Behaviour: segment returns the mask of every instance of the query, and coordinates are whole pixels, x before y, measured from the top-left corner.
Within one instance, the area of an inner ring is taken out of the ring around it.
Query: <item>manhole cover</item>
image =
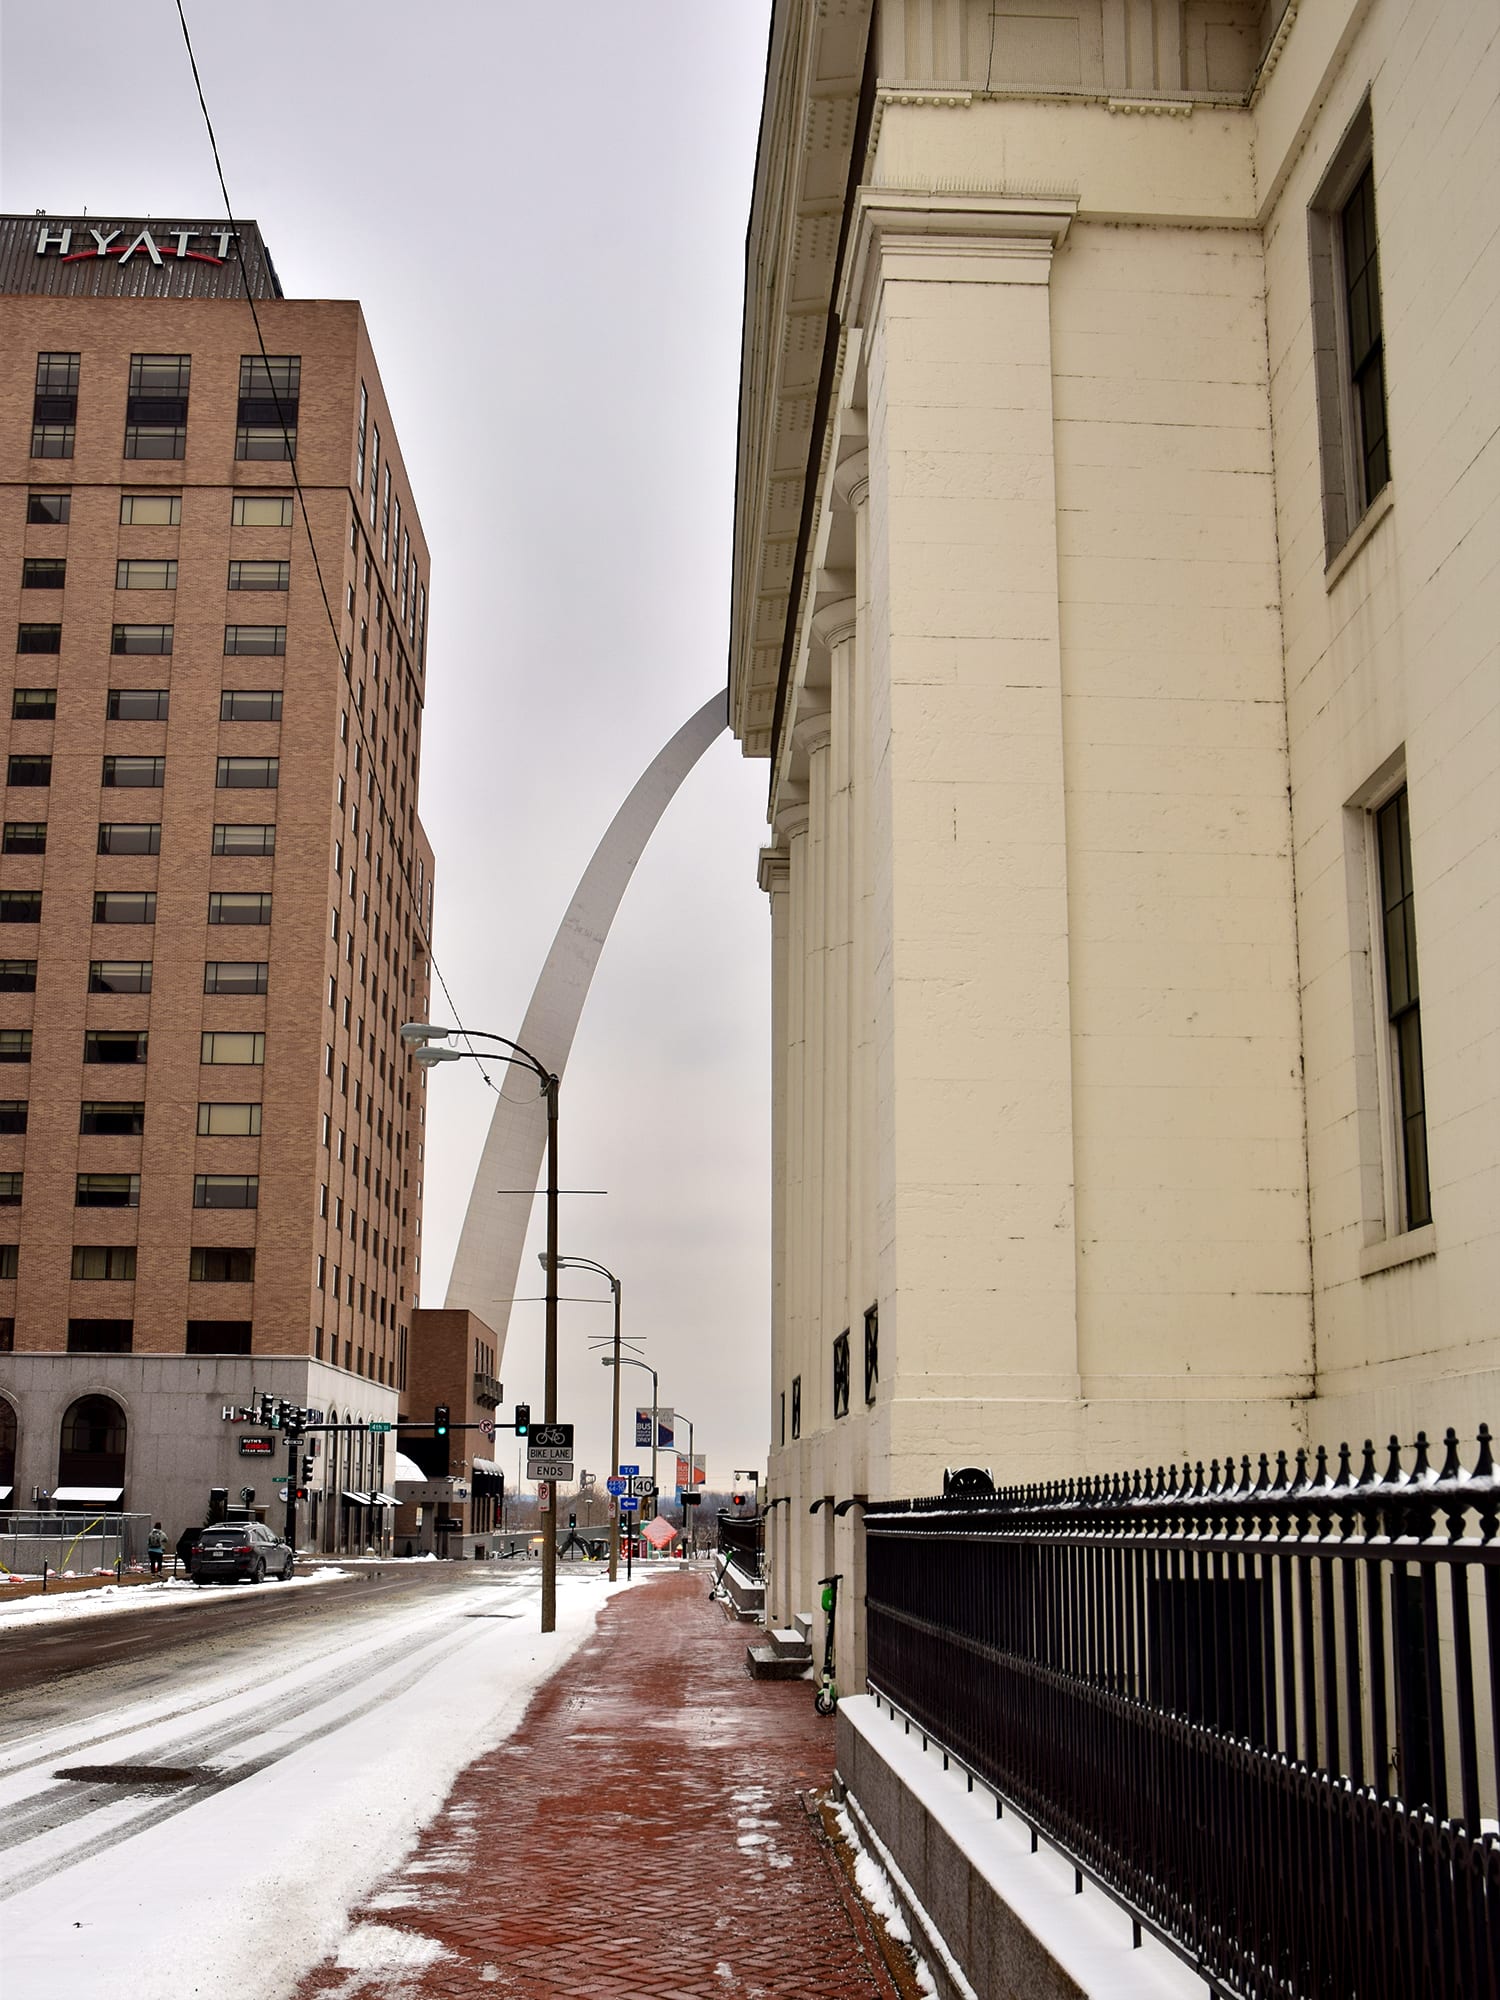
[[[219,1782],[220,1774],[208,1767],[176,1767],[139,1764],[64,1766],[53,1773],[56,1778],[86,1783],[103,1783],[143,1789],[175,1788]]]

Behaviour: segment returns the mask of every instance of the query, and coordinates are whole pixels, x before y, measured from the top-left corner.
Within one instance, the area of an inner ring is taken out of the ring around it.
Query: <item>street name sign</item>
[[[373,1434],[390,1433],[395,1427],[392,1423],[383,1421],[373,1421],[367,1424],[367,1431]]]

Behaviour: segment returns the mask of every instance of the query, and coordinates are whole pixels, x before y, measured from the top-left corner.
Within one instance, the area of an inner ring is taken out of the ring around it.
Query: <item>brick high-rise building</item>
[[[395,1420],[419,1278],[423,1080],[401,1048],[400,1021],[427,1015],[433,859],[416,815],[429,575],[428,552],[358,304],[285,299],[255,226],[9,217],[0,219],[0,585],[10,686],[0,694],[5,790],[0,865],[0,1506],[31,1507],[39,1495],[150,1513],[175,1529],[201,1518],[210,1486],[274,1504],[269,1465],[223,1410],[261,1389],[360,1423]],[[322,1439],[302,1535],[333,1548],[388,1524],[386,1440],[363,1431]]]

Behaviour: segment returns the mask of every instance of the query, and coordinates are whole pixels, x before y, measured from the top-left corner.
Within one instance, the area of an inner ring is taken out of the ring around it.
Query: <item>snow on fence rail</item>
[[[1409,2000],[1416,1992],[1500,1996],[1500,1989],[1500,1676],[1500,1488],[1485,1425],[1473,1471],[1464,1470],[1452,1429],[1438,1469],[1420,1432],[1407,1465],[1394,1437],[1382,1470],[1368,1441],[1357,1470],[1349,1452],[1285,1455],[1190,1465],[871,1505],[866,1512],[868,1682],[1204,1971],[1212,1987],[1243,1995]]]

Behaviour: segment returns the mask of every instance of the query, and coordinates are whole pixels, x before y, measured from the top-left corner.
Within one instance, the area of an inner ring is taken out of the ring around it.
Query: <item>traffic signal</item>
[[[743,1508],[746,1504],[746,1497],[743,1493],[737,1492],[733,1496],[733,1505],[737,1508]]]
[[[435,1407],[434,1416],[434,1436],[445,1439],[449,1435],[450,1421],[450,1406],[438,1403]]]
[[[314,1474],[314,1463],[311,1454],[304,1454],[302,1458],[302,1481],[304,1486],[311,1485]]]
[[[263,1428],[271,1428],[274,1423],[274,1408],[273,1401],[268,1393],[263,1393],[259,1399],[258,1424]]]
[[[529,1434],[529,1421],[530,1415],[529,1404],[518,1402],[515,1406],[514,1421],[514,1428],[517,1436],[524,1436]]]

